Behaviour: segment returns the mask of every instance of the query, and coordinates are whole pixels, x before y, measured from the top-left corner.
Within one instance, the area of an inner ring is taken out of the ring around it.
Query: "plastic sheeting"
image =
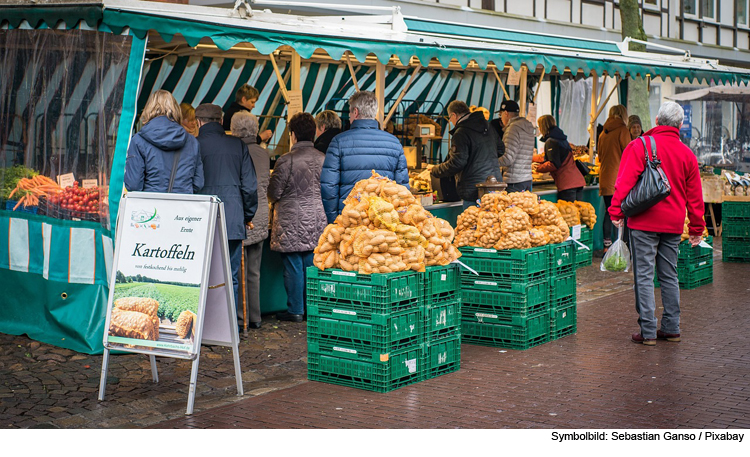
[[[558,125],[566,134],[570,143],[576,145],[588,145],[589,137],[588,126],[589,116],[581,114],[590,112],[592,84],[592,78],[573,80],[575,79],[560,80]]]
[[[100,222],[105,228],[110,226],[107,194],[125,87],[125,79],[132,37],[108,33],[80,30],[44,30],[12,29],[0,31],[0,186],[3,190],[0,200],[7,199],[15,183],[12,179],[22,172],[27,175],[37,173],[53,179],[72,173],[82,187],[84,180],[99,188],[99,203],[86,207],[83,202],[62,201],[53,204],[52,194],[41,196],[38,206],[31,206],[25,210],[61,219],[79,219]],[[12,208],[19,193],[13,196]]]

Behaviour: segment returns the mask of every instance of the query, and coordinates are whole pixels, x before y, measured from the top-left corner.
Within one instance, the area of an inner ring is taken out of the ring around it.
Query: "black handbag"
[[[575,163],[575,164],[581,174],[585,177],[590,174],[590,170],[587,164],[577,159],[576,158]]]
[[[637,182],[621,204],[622,213],[627,217],[632,217],[641,213],[652,207],[670,195],[671,187],[666,175],[661,167],[661,162],[658,158],[656,144],[654,138],[650,137],[652,160],[649,156],[649,153],[645,137],[640,137],[644,147],[645,161],[645,168],[639,177]]]

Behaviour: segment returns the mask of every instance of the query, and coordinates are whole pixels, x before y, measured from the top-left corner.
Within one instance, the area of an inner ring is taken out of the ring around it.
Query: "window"
[[[701,0],[701,14],[702,18],[716,20],[716,0]]]
[[[683,10],[686,17],[698,18],[699,14],[702,19],[716,20],[716,0],[683,0]]]
[[[748,0],[735,0],[735,13],[738,25],[742,25],[747,26],[748,24]]]
[[[683,11],[685,16],[689,16],[696,17],[698,16],[697,5],[697,0],[683,0]]]

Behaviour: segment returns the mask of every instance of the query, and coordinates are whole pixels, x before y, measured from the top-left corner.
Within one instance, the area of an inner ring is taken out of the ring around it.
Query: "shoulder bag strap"
[[[647,164],[652,161],[652,160],[649,156],[649,152],[645,137],[645,136],[638,137],[641,141],[644,147],[644,152],[645,160],[646,164]],[[652,150],[653,160],[655,160],[656,158],[656,146],[653,137],[649,137],[652,146]]]
[[[173,186],[175,178],[177,166],[179,162],[181,151],[177,151],[179,152],[174,153],[173,164],[170,177],[167,193],[171,193],[172,191]]]

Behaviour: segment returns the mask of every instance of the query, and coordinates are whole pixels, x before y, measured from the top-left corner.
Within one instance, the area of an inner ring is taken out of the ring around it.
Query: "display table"
[[[111,234],[98,223],[61,220],[20,212],[0,211],[0,287],[4,291],[0,313],[0,332],[15,335],[27,334],[32,339],[84,353],[97,354],[103,352],[102,341],[113,255]]]

